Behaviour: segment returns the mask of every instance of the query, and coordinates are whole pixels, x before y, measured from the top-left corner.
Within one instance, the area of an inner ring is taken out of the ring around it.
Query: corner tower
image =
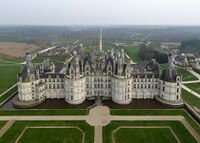
[[[160,89],[159,100],[164,103],[166,104],[173,105],[182,105],[183,103],[181,97],[181,87],[182,77],[179,75],[178,75],[176,70],[174,66],[173,56],[169,55],[168,65],[167,66],[162,72],[160,79]]]

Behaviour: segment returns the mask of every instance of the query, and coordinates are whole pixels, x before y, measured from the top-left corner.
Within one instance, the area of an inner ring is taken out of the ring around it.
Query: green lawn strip
[[[50,61],[57,62],[61,62],[65,61],[67,57],[70,57],[67,55],[65,56],[47,56],[45,57],[39,56],[32,60],[33,63],[42,63],[45,59],[49,59]]]
[[[75,128],[28,128],[23,135],[19,141],[19,143],[29,143],[27,142],[36,143],[45,143],[48,139],[48,143],[67,143],[65,142],[74,143],[81,143],[83,137],[83,133],[79,130]]]
[[[19,58],[6,55],[0,53],[0,60],[8,61],[21,63],[22,62],[24,61],[24,58],[21,57]]]
[[[177,69],[178,74],[182,75],[182,80],[185,81],[189,81],[198,80],[198,78],[193,75],[189,72],[184,69],[178,68]]]
[[[108,51],[112,51],[110,50],[114,47],[111,45],[103,45],[102,50],[103,48],[103,51],[107,52]]]
[[[196,73],[200,74],[200,69],[193,68],[193,71],[197,72]]]
[[[0,121],[0,129],[5,125],[6,121]]]
[[[87,111],[88,110],[82,109],[43,109],[45,110],[41,109],[34,109],[28,110],[29,109],[25,110],[0,110],[0,116],[5,116],[10,115],[8,116],[21,115],[86,115]]]
[[[112,109],[110,112],[111,115],[139,115],[143,116],[154,115],[167,116],[168,115],[176,116],[181,115],[185,117],[186,119],[196,131],[200,134],[200,127],[194,120],[185,110],[181,109],[169,109],[165,110],[167,109],[161,110],[143,110],[139,109],[141,110],[128,109],[124,110],[125,109]]]
[[[167,65],[168,64],[160,64],[160,68],[163,69],[165,69]]]
[[[116,129],[121,126],[156,126],[168,126],[172,128],[172,129],[175,133],[178,138],[181,142],[182,143],[186,143],[190,142],[191,143],[195,143],[197,142],[194,138],[184,126],[181,122],[177,121],[112,121],[110,124],[104,127],[103,128],[103,139],[104,143],[112,143],[111,139],[111,135],[112,131]],[[129,136],[129,138],[124,138],[124,139],[123,143],[134,143],[133,140],[134,140],[133,136]],[[146,135],[145,142],[148,142],[149,140],[147,136]],[[160,135],[159,140],[163,138]],[[118,143],[120,143],[119,141]]]
[[[183,84],[186,86],[191,89],[200,94],[200,82],[196,83]]]
[[[0,137],[0,142],[5,143],[7,143],[14,142],[25,128],[25,127],[40,126],[74,126],[78,127],[85,132],[85,143],[93,143],[94,141],[94,127],[89,126],[85,121],[16,121],[12,126],[4,135],[1,139]],[[48,134],[49,130],[47,133],[44,133],[40,134],[40,137],[30,135],[24,139],[29,139],[27,140],[21,140],[31,143],[37,143],[35,142],[31,142],[32,140],[39,139],[43,140],[46,139],[46,141],[49,140],[51,140],[51,138],[50,134]],[[76,134],[71,133],[72,136],[69,138],[73,139],[78,137],[75,136]],[[57,138],[58,136],[58,132],[56,132],[54,136],[52,138]],[[58,143],[65,143],[64,140],[61,142]],[[67,136],[67,132],[64,132],[66,135]],[[57,130],[56,128],[55,131]],[[52,135],[52,132],[51,133]]]
[[[8,61],[4,60],[6,61],[0,59],[0,64],[2,64],[3,66],[3,64],[7,65],[8,64],[10,65],[15,64],[13,65],[18,64],[20,64],[12,61]]]
[[[120,128],[114,135],[115,141],[118,143],[140,143],[138,142],[147,143],[178,143],[175,137],[172,133],[170,129],[168,128],[158,128],[154,127],[156,128]],[[130,137],[132,138],[134,139],[130,139]]]
[[[125,51],[130,57],[133,61],[133,62],[137,62],[142,61],[141,57],[139,55],[139,51],[140,47],[138,46],[125,46],[123,47]]]
[[[0,104],[2,102],[10,96],[12,96],[15,92],[16,94],[17,88],[18,90],[17,86],[17,85],[14,87],[6,93],[0,97]]]
[[[17,82],[17,75],[20,71],[20,67],[18,66],[11,66],[7,67],[3,66],[0,66],[0,94],[7,90],[9,88]]]
[[[85,52],[93,52],[94,49],[95,51],[95,47],[93,46],[88,46],[85,48]]]
[[[183,100],[187,103],[192,107],[194,107],[194,106],[200,109],[200,99],[187,91],[183,89],[182,90],[182,96]]]

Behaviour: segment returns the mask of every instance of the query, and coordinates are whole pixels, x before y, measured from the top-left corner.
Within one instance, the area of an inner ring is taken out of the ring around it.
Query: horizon
[[[82,1],[76,0],[42,0],[44,1],[36,0],[20,0],[16,1],[12,0],[8,0],[6,1],[0,0],[1,5],[0,12],[0,25],[42,25],[46,26],[81,25],[146,25],[153,25],[178,26],[176,25],[185,26],[200,26],[200,14],[199,16],[200,10],[198,6],[200,5],[200,1],[196,0],[139,0],[141,1],[133,0],[108,0],[110,1],[102,0],[101,1],[95,0],[86,0]]]

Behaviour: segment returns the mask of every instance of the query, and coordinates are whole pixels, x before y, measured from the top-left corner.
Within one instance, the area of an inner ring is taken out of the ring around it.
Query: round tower
[[[159,97],[160,101],[165,103],[168,104],[173,105],[177,105],[182,104],[181,93],[181,85],[182,79],[180,75],[178,75],[174,66],[174,64],[172,56],[169,56],[168,64],[167,66],[163,71],[160,78],[160,93]]]

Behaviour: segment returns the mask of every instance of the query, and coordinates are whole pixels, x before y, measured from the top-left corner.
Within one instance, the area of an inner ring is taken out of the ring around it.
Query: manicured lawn
[[[92,127],[89,125],[84,121],[18,121],[13,124],[13,125],[4,135],[4,136],[0,138],[0,142],[3,143],[9,143],[14,142],[25,128],[26,127],[46,126],[72,126],[79,127],[84,133],[85,131],[85,143],[93,143],[94,141],[94,127]],[[40,134],[37,136],[34,135],[39,134],[35,132],[37,131],[30,132],[31,130],[26,133],[25,134],[24,139],[19,143],[22,143],[22,141],[28,143],[36,143],[44,141],[43,142],[45,143],[54,137],[56,138],[56,137],[60,138],[62,135],[62,139],[66,138],[64,137],[69,137],[70,139],[75,139],[71,142],[78,141],[79,141],[79,133],[76,133],[72,131],[69,135],[71,135],[70,138],[68,135],[69,131],[67,133],[66,131],[62,133],[56,129],[53,129],[56,131],[51,131],[43,132],[41,132],[45,130],[38,131],[42,134]],[[59,139],[58,143],[65,143],[65,141],[64,140],[60,141]],[[57,141],[53,140],[56,141],[53,143],[57,143]],[[69,140],[68,140],[67,143],[71,141]],[[74,135],[78,135],[77,137]],[[29,132],[30,134],[30,135],[28,134]],[[54,134],[54,135],[51,134],[55,133]],[[30,142],[33,141],[35,142]]]
[[[17,82],[17,75],[20,71],[21,68],[16,66],[12,66],[6,67],[0,66],[0,94],[7,90],[9,88]]]
[[[86,115],[87,111],[84,109],[54,109],[56,110],[50,109],[52,110],[48,109],[44,109],[46,110],[40,109],[27,110],[29,109],[25,110],[0,110],[0,116],[4,116],[8,115],[12,116],[17,115]]]
[[[184,69],[178,68],[177,70],[178,74],[182,75],[182,80],[185,81],[189,81],[198,80],[198,78],[197,78],[193,75]]]
[[[192,107],[194,107],[194,106],[200,109],[200,99],[197,97],[193,95],[187,91],[183,89],[182,90],[182,96],[183,100],[187,103]]]
[[[192,83],[186,84],[184,85],[191,89],[200,94],[200,82],[198,83]]]
[[[60,62],[65,61],[68,56],[52,56],[44,57],[40,56],[42,57],[37,57],[31,61],[34,63],[42,63],[45,59],[49,58],[50,61],[56,62]]]
[[[146,115],[144,116],[149,115],[174,115],[172,116],[180,115],[184,116],[186,119],[196,131],[200,134],[200,128],[198,124],[196,123],[192,117],[188,115],[186,111],[182,109],[172,109],[156,110],[143,110],[139,109],[141,110],[128,109],[124,110],[125,109],[112,109],[111,111],[110,109],[110,114],[113,115]]]
[[[19,64],[13,61],[11,61],[1,60],[0,58],[0,64],[10,64],[8,65],[15,64]]]
[[[6,55],[0,54],[0,60],[4,60],[13,62],[17,62],[20,63],[24,61],[24,58],[23,57],[17,58],[18,57],[13,57]]]
[[[81,143],[83,137],[83,133],[79,130],[75,128],[28,128],[20,139],[19,142],[20,143],[46,143],[44,142],[53,143]]]
[[[138,46],[124,46],[124,49],[125,51],[130,57],[133,61],[133,62],[137,62],[142,61],[141,57],[139,55],[139,51],[140,47]]]
[[[145,143],[177,143],[177,141],[176,139],[169,128],[121,128],[114,134],[115,142],[120,143],[140,143],[138,142]],[[132,139],[129,138],[131,137]]]
[[[93,52],[93,50],[97,47],[93,46],[87,46],[85,49],[86,52],[91,52],[89,53]]]
[[[0,121],[0,129],[4,126],[6,122],[4,121]]]
[[[121,126],[167,126],[172,128],[178,138],[181,142],[182,143],[198,143],[184,126],[181,122],[177,121],[114,121],[107,125],[108,126],[103,127],[103,137],[104,143],[112,143],[111,135],[113,130],[114,130]],[[134,135],[132,135],[128,134],[131,135],[123,138],[118,137],[119,143],[122,143],[119,141],[122,141],[124,143],[135,143],[132,141],[136,139],[135,138]],[[158,136],[158,133],[154,136],[152,133],[153,137],[151,138],[154,138],[158,137],[158,140],[162,140],[161,142],[165,142],[166,141],[161,139],[167,138],[165,137],[169,136],[170,142],[170,143],[175,141],[168,135],[164,136]],[[144,141],[147,142],[151,142],[151,140],[147,138],[144,138]],[[139,135],[142,133],[138,131],[137,135],[138,134]],[[143,142],[141,139],[140,141],[136,143],[142,142],[143,143]],[[142,136],[137,136],[140,137]],[[149,134],[151,134],[150,132]]]
[[[14,87],[6,93],[0,97],[0,104],[2,102],[10,96],[11,96],[15,93],[17,92],[17,85]]]
[[[109,50],[110,52],[113,47],[112,45],[103,45],[102,50],[103,48],[103,51],[107,52]]]
[[[163,69],[165,69],[167,65],[168,64],[160,64],[160,68]]]

